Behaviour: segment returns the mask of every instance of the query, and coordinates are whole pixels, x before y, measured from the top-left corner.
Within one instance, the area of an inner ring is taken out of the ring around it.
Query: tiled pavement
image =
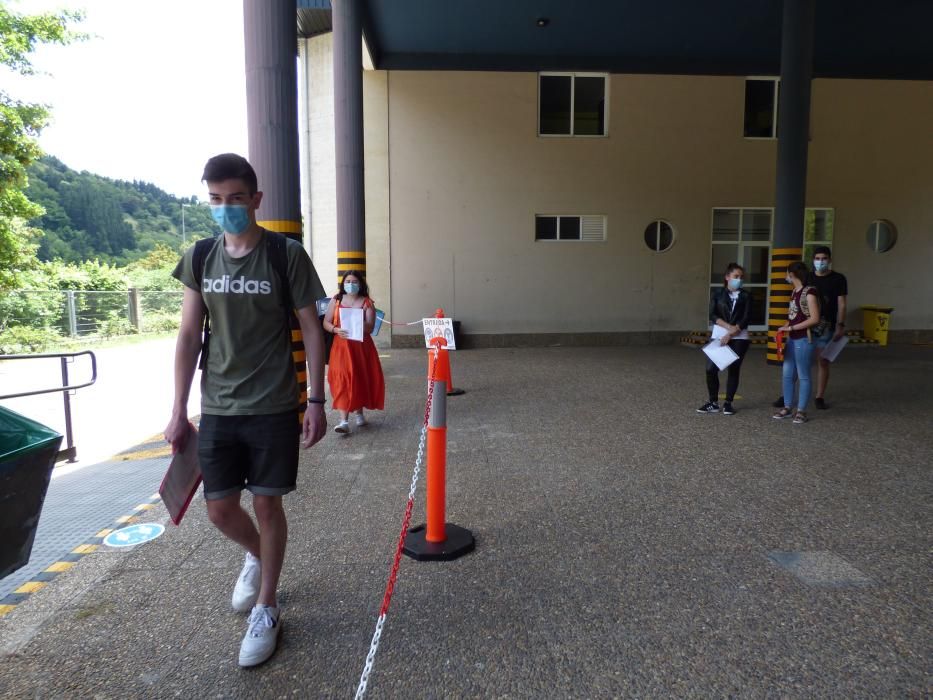
[[[828,409],[803,426],[770,420],[770,402],[779,391],[779,374],[754,350],[745,363],[737,416],[698,415],[692,410],[704,400],[703,362],[698,352],[678,347],[470,350],[453,357],[454,382],[469,393],[449,401],[448,519],[475,531],[477,551],[449,564],[404,562],[371,682],[371,697],[927,697],[933,692],[931,617],[933,531],[930,420],[933,409],[933,347],[848,349],[834,369]],[[230,588],[241,561],[236,549],[216,536],[197,502],[181,527],[131,551],[100,549],[0,619],[0,697],[350,697],[355,689],[380,602],[408,486],[424,397],[424,352],[394,350],[385,361],[389,409],[348,439],[332,435],[302,457],[299,492],[288,499],[291,539],[280,591],[284,625],[281,647],[270,663],[246,673],[235,666],[243,619],[228,609]],[[165,521],[161,507],[142,517]],[[423,520],[421,489],[414,522]]]
[[[29,563],[6,577],[0,580],[0,605],[7,596],[50,566],[64,557],[90,537],[106,528],[113,527],[116,519],[133,513],[134,508],[148,501],[157,490],[168,463],[169,456],[125,459],[118,456],[111,460],[51,479]],[[163,443],[139,446],[149,452],[162,451]]]

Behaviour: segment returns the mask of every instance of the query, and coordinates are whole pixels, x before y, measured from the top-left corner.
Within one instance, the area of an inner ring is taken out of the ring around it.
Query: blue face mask
[[[350,282],[346,282],[344,285],[344,289],[347,294],[354,295],[358,294],[360,290],[360,286],[358,283]]]
[[[248,207],[244,205],[211,205],[211,211],[214,221],[222,228],[224,232],[234,235],[239,235],[245,232],[250,224],[248,212]]]
[[[728,285],[731,290],[737,290],[741,289],[744,281],[740,279],[733,278],[728,280]]]
[[[826,271],[829,267],[829,262],[825,260],[815,260],[813,264],[814,265],[814,269],[818,272]]]

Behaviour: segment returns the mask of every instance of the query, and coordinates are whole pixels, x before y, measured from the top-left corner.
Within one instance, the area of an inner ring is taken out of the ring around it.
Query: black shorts
[[[229,416],[203,414],[199,426],[199,458],[203,479],[205,499],[211,500],[220,499],[247,489],[256,495],[283,495],[295,490],[298,464],[299,434],[296,428],[297,411],[291,410],[280,414]]]

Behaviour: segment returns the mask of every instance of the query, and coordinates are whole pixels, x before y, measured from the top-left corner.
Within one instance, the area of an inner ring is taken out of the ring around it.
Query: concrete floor
[[[753,349],[746,360],[735,417],[694,413],[706,397],[700,350],[657,347],[470,350],[453,355],[454,383],[469,393],[449,400],[448,520],[474,530],[477,551],[452,563],[403,562],[370,686],[372,698],[421,697],[924,697],[933,693],[931,614],[933,347],[848,348],[835,367],[827,399],[831,406],[802,427],[772,420],[770,403],[779,393],[779,369],[766,366],[763,352]],[[245,619],[229,609],[229,593],[242,561],[239,552],[214,533],[198,501],[180,527],[131,550],[101,549],[0,618],[0,696],[53,698],[180,697],[350,697],[355,689],[374,626],[405,504],[424,404],[425,351],[392,350],[384,361],[388,411],[372,416],[372,425],[343,439],[331,433],[321,445],[303,454],[298,492],[288,498],[291,539],[280,591],[284,629],[279,651],[266,665],[246,672],[235,665]],[[424,521],[422,483],[413,522]],[[161,506],[143,518],[166,521]]]

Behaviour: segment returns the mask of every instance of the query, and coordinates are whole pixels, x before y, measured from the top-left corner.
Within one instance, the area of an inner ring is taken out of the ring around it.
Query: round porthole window
[[[667,222],[663,220],[655,220],[645,229],[644,236],[645,243],[649,249],[655,252],[665,252],[671,248],[675,239],[675,235],[673,227]]]
[[[897,232],[895,227],[890,221],[879,219],[872,222],[867,232],[866,238],[868,246],[876,253],[881,253],[888,252],[895,245],[897,238]]]

